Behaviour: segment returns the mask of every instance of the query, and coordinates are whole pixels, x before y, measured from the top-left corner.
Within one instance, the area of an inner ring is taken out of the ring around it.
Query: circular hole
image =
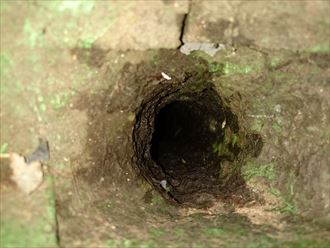
[[[175,195],[181,194],[194,193],[210,186],[218,184],[219,167],[220,158],[213,153],[213,144],[223,136],[223,129],[217,130],[218,120],[222,116],[216,116],[215,113],[208,111],[207,107],[197,102],[185,101],[176,101],[163,107],[156,116],[155,121],[155,127],[152,140],[151,151],[152,159],[164,170],[169,185],[171,185],[175,191]]]
[[[240,173],[240,169],[249,151],[253,153],[256,139],[239,128],[237,117],[225,103],[213,88],[208,88],[202,91],[176,90],[171,89],[167,92],[163,89],[152,92],[140,106],[133,132],[133,137],[136,159],[136,164],[141,174],[168,200],[188,206],[199,207],[207,206],[217,199],[229,199],[236,191],[243,189],[245,184]]]

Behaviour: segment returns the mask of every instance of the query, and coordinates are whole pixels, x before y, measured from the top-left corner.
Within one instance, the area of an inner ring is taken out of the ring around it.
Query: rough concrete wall
[[[201,1],[193,0],[191,4],[186,28],[183,39],[185,43],[190,42],[217,42],[225,44],[246,45],[254,45],[266,48],[277,49],[283,48],[288,49],[318,49],[325,48],[329,46],[328,38],[330,34],[329,28],[330,18],[330,5],[328,1]]]
[[[120,49],[125,50],[130,49],[143,50],[157,48],[177,48],[180,44],[181,28],[183,19],[188,10],[188,1],[127,1],[125,6],[122,1],[121,2],[114,1],[110,3],[112,9],[114,5],[117,10],[115,14],[116,15],[116,19],[106,33],[96,41],[96,45],[106,49]]]

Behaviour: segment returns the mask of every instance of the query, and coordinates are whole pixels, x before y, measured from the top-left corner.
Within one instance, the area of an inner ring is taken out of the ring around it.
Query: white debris
[[[225,49],[225,47],[223,44],[215,43],[185,43],[184,45],[180,47],[180,52],[184,54],[188,55],[192,52],[197,50],[202,51],[213,57],[219,50]]]
[[[32,193],[35,189],[36,190],[43,180],[43,175],[42,166],[40,162],[41,161],[34,161],[28,164],[25,161],[24,157],[19,155],[20,154],[12,153],[10,156],[10,167],[12,170],[12,174],[11,178],[17,185],[21,190],[28,194]]]
[[[226,118],[222,123],[222,129],[224,129],[226,125]]]
[[[280,104],[276,104],[278,105],[275,105],[274,110],[279,113],[282,111],[282,108]]]
[[[167,190],[167,182],[164,178],[164,180],[162,180],[161,179],[160,184],[164,190]]]
[[[161,74],[163,78],[167,80],[171,80],[171,77],[165,73],[163,71]]]

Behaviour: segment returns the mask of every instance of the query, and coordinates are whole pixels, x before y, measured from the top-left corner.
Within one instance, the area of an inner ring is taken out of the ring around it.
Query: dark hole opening
[[[219,182],[219,173],[220,163],[223,158],[213,151],[214,143],[224,140],[224,130],[222,126],[225,119],[224,113],[220,108],[216,109],[202,102],[195,101],[176,101],[167,105],[160,110],[156,116],[151,148],[151,155],[153,160],[160,166],[167,176],[166,180],[171,187],[173,196],[184,200],[188,194],[199,193],[204,192],[211,193],[218,190]]]
[[[194,92],[186,91],[163,97],[166,93],[152,94],[149,100],[143,104],[138,116],[133,133],[137,163],[141,173],[166,199],[188,206],[203,207],[209,206],[219,199],[231,201],[231,195],[244,194],[244,198],[248,197],[244,188],[245,183],[240,170],[247,155],[261,150],[262,143],[259,135],[246,133],[244,128],[240,129],[237,115],[226,105],[216,91],[211,88]]]

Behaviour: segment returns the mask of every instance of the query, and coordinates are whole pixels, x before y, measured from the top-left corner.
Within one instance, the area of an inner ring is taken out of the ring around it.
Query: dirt
[[[171,72],[171,80],[151,80],[147,77],[141,80],[139,71],[137,75],[138,81],[146,82],[146,86],[140,83],[141,90],[136,91],[143,100],[136,113],[137,118],[133,132],[135,151],[137,158],[137,164],[142,174],[150,182],[163,194],[178,203],[194,202],[193,207],[212,201],[213,196],[219,196],[222,192],[222,198],[228,197],[228,191],[234,191],[237,186],[242,185],[236,173],[221,174],[221,164],[225,161],[243,160],[244,142],[251,142],[242,139],[253,136],[240,132],[236,116],[224,102],[209,81],[209,72],[206,65],[195,60],[190,60],[178,52],[166,51],[159,53],[161,59],[157,65],[150,68],[150,72],[144,70],[142,77],[155,73],[161,75],[161,69]],[[169,188],[161,186],[160,182],[165,180]],[[176,64],[169,64],[169,61],[176,61]]]
[[[260,52],[246,48],[240,48],[234,53],[241,58],[261,57],[257,70],[240,76],[227,70],[225,65],[230,61],[220,63],[221,72],[209,80],[225,95],[231,110],[235,112],[243,130],[254,130],[254,133],[260,133],[265,147],[254,144],[259,148],[258,153],[249,148],[250,141],[243,148],[259,158],[246,157],[240,172],[245,181],[245,190],[229,191],[229,199],[218,198],[210,193],[204,194],[203,185],[207,187],[213,184],[200,184],[199,193],[188,198],[189,204],[183,204],[176,188],[170,194],[160,186],[162,172],[156,172],[154,177],[148,178],[146,160],[142,159],[143,166],[134,162],[139,151],[133,141],[134,125],[140,121],[140,129],[149,131],[138,138],[149,144],[152,139],[150,129],[144,129],[140,105],[148,107],[149,99],[157,100],[153,89],[157,89],[157,84],[161,85],[159,92],[166,95],[166,86],[170,86],[181,78],[176,76],[190,69],[169,73],[175,82],[167,83],[161,76],[160,68],[165,69],[171,67],[170,61],[176,61],[175,66],[180,67],[180,56],[176,50],[151,52],[146,61],[135,65],[131,63],[124,65],[119,78],[121,87],[116,88],[117,82],[109,90],[103,90],[93,95],[82,95],[82,100],[78,100],[77,106],[87,109],[90,122],[87,137],[86,156],[73,159],[75,194],[62,198],[65,194],[61,193],[58,203],[61,241],[70,246],[78,246],[85,243],[90,244],[106,239],[114,240],[115,245],[122,246],[128,236],[132,246],[147,245],[156,246],[161,242],[170,245],[177,244],[177,239],[172,240],[173,234],[170,230],[175,226],[189,237],[193,236],[199,238],[183,241],[186,246],[202,245],[209,236],[214,237],[207,243],[210,247],[219,245],[219,237],[226,244],[233,242],[234,247],[242,243],[254,243],[259,239],[264,240],[259,245],[292,245],[298,242],[304,242],[308,245],[311,239],[324,240],[327,231],[320,222],[324,222],[324,214],[328,212],[326,202],[321,201],[305,214],[300,204],[316,204],[313,200],[301,199],[302,195],[310,193],[292,189],[302,179],[293,175],[292,168],[278,166],[276,161],[283,157],[283,151],[275,143],[267,141],[269,131],[273,140],[275,132],[280,138],[279,129],[283,127],[284,123],[279,127],[275,125],[276,117],[268,117],[278,112],[278,106],[274,109],[267,104],[261,109],[272,113],[258,113],[259,106],[249,98],[249,91],[254,92],[251,99],[257,94],[270,94],[261,87],[252,88],[249,82],[258,82],[257,78],[263,78],[274,73],[273,69],[269,68],[267,51],[260,57]],[[92,225],[96,227],[94,236],[83,241],[77,237],[85,230],[75,225],[77,236],[73,232],[72,225],[82,218],[80,212],[84,213],[84,225]],[[323,56],[288,54],[290,64],[282,62],[288,67],[297,60],[301,67],[312,58],[316,59],[314,65],[318,68],[319,60],[323,60]],[[233,213],[243,222],[236,219],[232,222],[236,227],[232,229],[226,225],[212,224],[220,215],[230,219]],[[241,84],[237,93],[234,88],[240,78],[250,89],[245,91]],[[297,224],[302,228],[300,232],[306,235],[306,239],[296,238]],[[223,169],[231,173],[230,166],[236,162],[224,162]],[[280,100],[278,95],[276,100],[281,102],[281,108],[290,110],[286,102]],[[107,81],[107,64],[102,70],[106,73],[101,75],[102,81]],[[236,236],[252,229],[252,240],[244,235]],[[265,122],[260,129],[255,120],[261,119]],[[326,194],[327,188],[321,185],[317,190]],[[91,165],[82,167],[78,165],[87,160]],[[116,104],[124,96],[128,100],[124,103]],[[306,148],[300,151],[308,155],[311,151]],[[314,179],[304,175],[311,180],[320,180],[321,173]],[[105,225],[112,229],[111,233],[106,232]],[[188,221],[197,214],[197,221]],[[228,87],[232,79],[236,84]],[[171,173],[167,180],[172,183]],[[296,159],[289,157],[287,163]],[[232,68],[241,72],[241,67]],[[292,146],[297,145],[296,141],[292,140]],[[269,165],[264,165],[265,161],[271,161]],[[196,82],[196,78],[192,77],[191,82]],[[285,90],[279,86],[278,92]],[[205,206],[198,211],[197,206]],[[188,193],[187,188],[183,187],[184,192]],[[287,175],[293,176],[288,181]],[[167,169],[162,165],[166,175]],[[84,243],[73,243],[77,240]],[[73,211],[68,213],[67,207]],[[147,73],[151,68],[153,73]],[[201,74],[204,80],[206,74]],[[177,173],[184,172],[178,169]],[[196,98],[192,93],[191,98]],[[203,174],[197,173],[202,178]],[[322,87],[328,87],[321,83]]]
[[[329,142],[329,69],[329,50],[324,49],[323,35],[310,35],[308,48],[322,46],[308,51],[274,50],[259,48],[261,38],[256,35],[248,46],[227,47],[212,57],[197,51],[188,56],[178,53],[182,7],[175,7],[176,1],[154,4],[155,12],[162,16],[162,5],[179,10],[168,14],[173,23],[173,35],[160,39],[146,35],[134,43],[134,37],[138,37],[133,27],[125,44],[120,42],[121,30],[111,43],[105,42],[116,29],[115,24],[107,34],[110,23],[116,18],[118,25],[134,17],[127,9],[139,7],[114,5],[114,15],[105,19],[107,9],[100,5],[61,2],[49,4],[34,1],[29,4],[1,2],[1,151],[28,154],[37,145],[39,136],[46,136],[50,145],[50,161],[44,165],[46,179],[39,189],[29,197],[25,195],[9,180],[10,174],[7,161],[1,160],[1,247],[250,247],[329,247]],[[242,22],[223,22],[220,30],[212,29],[202,34],[215,41],[220,41],[209,32],[220,35],[230,34],[226,30],[237,26],[243,35],[251,39]],[[161,48],[164,41],[172,49],[143,51],[114,49],[118,43],[129,46]],[[286,43],[286,48],[296,49],[293,36],[282,44],[284,35],[265,46],[273,48]],[[187,25],[192,25],[195,10],[198,5],[195,1],[187,18]],[[144,22],[146,10],[141,8],[138,21]],[[219,19],[210,14],[207,23],[217,23]],[[319,26],[310,25],[310,33],[318,33]],[[271,22],[266,22],[259,28],[272,26]],[[151,154],[141,152],[141,148],[151,150]],[[207,16],[207,11],[201,8],[201,15]],[[163,72],[170,76],[171,80],[164,79]],[[160,182],[165,178],[167,183],[165,188]],[[172,123],[173,116],[177,116],[178,122]],[[291,14],[291,24],[297,21]],[[165,94],[162,100],[156,97]],[[304,33],[296,31],[298,37]]]

